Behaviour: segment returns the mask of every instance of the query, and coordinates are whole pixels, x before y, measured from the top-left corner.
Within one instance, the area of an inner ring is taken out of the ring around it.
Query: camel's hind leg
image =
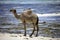
[[[36,38],[38,35],[39,28],[38,25],[36,25],[37,29]]]
[[[30,36],[30,38],[33,34],[35,30],[35,26],[33,22],[33,24],[34,28]]]
[[[37,29],[36,38],[38,35],[39,27],[38,26],[38,22],[39,20],[37,16],[36,26],[35,26]]]

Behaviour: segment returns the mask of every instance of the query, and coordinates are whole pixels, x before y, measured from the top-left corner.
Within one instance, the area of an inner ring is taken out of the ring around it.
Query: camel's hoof
[[[31,38],[32,38],[32,36],[28,36]]]
[[[32,38],[31,34],[29,37]]]
[[[25,34],[24,36],[26,36]]]
[[[37,37],[38,37],[38,35],[34,36]]]
[[[34,36],[37,37],[39,36]]]

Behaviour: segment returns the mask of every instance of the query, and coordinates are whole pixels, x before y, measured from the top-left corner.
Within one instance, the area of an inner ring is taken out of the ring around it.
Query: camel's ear
[[[13,11],[16,12],[16,10]]]
[[[12,11],[11,9],[10,12]]]

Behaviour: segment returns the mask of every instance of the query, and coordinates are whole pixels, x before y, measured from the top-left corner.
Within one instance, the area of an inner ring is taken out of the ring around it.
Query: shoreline
[[[29,36],[30,35],[24,36],[22,35],[24,34],[16,34],[4,33],[0,33],[0,40],[60,40],[60,38],[56,38],[46,37],[40,36],[36,37],[33,35],[31,39]]]

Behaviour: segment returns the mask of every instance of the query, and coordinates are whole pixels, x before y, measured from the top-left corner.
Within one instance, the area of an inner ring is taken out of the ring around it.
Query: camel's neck
[[[16,12],[13,13],[16,18],[18,18],[18,16]]]

